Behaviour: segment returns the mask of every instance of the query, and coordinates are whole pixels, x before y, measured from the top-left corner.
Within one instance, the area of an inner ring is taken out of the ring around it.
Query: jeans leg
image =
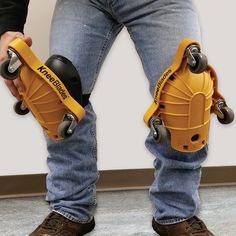
[[[73,135],[65,140],[59,141],[55,141],[47,139],[47,146],[49,154],[47,161],[49,172],[47,178],[47,187],[48,191],[46,200],[50,202],[53,210],[76,222],[87,222],[93,217],[96,204],[96,182],[98,178],[96,142],[96,116],[93,110],[91,102],[85,107],[86,115],[78,124]],[[71,60],[79,72],[81,79],[83,93],[87,94],[92,92],[98,74],[103,61],[116,36],[122,28],[120,24],[115,21],[102,7],[98,2],[85,0],[73,0],[69,1],[63,0],[58,0],[56,5],[52,22],[50,46],[50,54],[59,54],[64,56]]]
[[[191,38],[200,41],[200,32],[197,14],[191,0],[130,0],[129,4],[125,4],[125,0],[116,2],[113,6],[113,10],[128,30],[143,64],[144,70],[150,83],[150,91],[153,95],[156,83],[160,76],[171,64],[179,44],[185,38]],[[198,189],[201,173],[201,163],[205,160],[207,153],[207,146],[198,152],[190,153],[184,153],[178,152],[172,149],[169,142],[163,145],[158,145],[150,134],[146,141],[146,147],[156,158],[154,162],[155,172],[155,180],[150,189],[150,195],[155,208],[154,218],[160,223],[165,224],[175,223],[182,221],[195,215],[199,205]]]

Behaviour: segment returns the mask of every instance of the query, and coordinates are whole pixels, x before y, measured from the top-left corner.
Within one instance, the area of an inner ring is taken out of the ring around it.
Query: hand
[[[12,32],[8,31],[3,34],[0,39],[0,62],[8,58],[7,52],[8,46],[10,42],[17,38],[19,38],[23,40],[27,43],[28,47],[32,45],[32,40],[30,37],[26,36],[19,32]],[[16,97],[19,101],[21,98],[19,92],[23,92],[24,90],[24,86],[20,78],[18,78],[12,81],[8,80],[5,80],[5,83],[8,88],[14,97]]]

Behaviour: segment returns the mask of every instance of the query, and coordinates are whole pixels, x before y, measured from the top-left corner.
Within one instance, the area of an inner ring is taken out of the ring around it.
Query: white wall
[[[153,156],[144,148],[144,143],[148,130],[142,121],[143,115],[152,101],[148,93],[148,85],[136,52],[127,32],[123,30],[115,42],[101,71],[92,99],[98,118],[98,165],[100,170],[119,169],[152,168]],[[0,175],[26,174],[47,172],[47,168],[45,163],[47,154],[43,137],[40,128],[31,116],[20,117],[15,114],[11,108],[14,100],[0,81],[1,107],[0,126],[1,134]],[[216,68],[220,79],[219,84],[222,91],[231,107],[236,111],[235,95],[236,79],[233,70],[235,68],[236,36],[233,26],[236,19],[234,10],[236,6],[235,0],[228,0],[226,5],[223,1],[206,0],[202,1],[195,1],[200,15],[203,35],[204,52],[208,55],[210,63]],[[44,62],[47,57],[49,28],[52,11],[55,1],[35,1],[31,0],[26,33],[31,35],[34,40],[33,50]],[[236,124],[222,126],[213,117],[210,133],[210,153],[204,166],[236,165],[236,160],[234,152]],[[39,14],[40,8],[44,10],[43,15]],[[112,107],[110,101],[112,97]],[[132,96],[129,95],[132,90]]]

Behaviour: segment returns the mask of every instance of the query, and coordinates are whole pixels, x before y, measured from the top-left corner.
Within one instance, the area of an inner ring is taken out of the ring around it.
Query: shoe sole
[[[76,236],[82,236],[92,231],[95,227],[95,221],[93,220],[92,224],[88,226],[88,228],[82,232],[77,234]]]

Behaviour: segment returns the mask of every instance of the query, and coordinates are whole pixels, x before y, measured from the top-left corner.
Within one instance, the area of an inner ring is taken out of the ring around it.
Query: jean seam
[[[53,209],[53,212],[55,212],[61,215],[69,220],[73,221],[73,222],[85,224],[85,223],[89,223],[93,218],[94,217],[90,217],[89,220],[78,219],[72,216],[71,214],[63,212],[62,211]]]
[[[119,22],[120,22],[117,15],[115,13],[113,9],[113,7],[116,2],[115,0],[106,0],[106,6],[110,11],[110,13],[114,19],[115,19]]]
[[[97,147],[96,134],[96,130],[94,129],[96,129],[93,125],[90,129],[90,133],[93,139],[93,141],[91,145],[92,153],[93,158],[97,160]]]
[[[92,206],[96,206],[97,204],[96,189],[95,190],[96,186],[96,183],[92,183],[94,184],[90,185],[88,189],[91,189],[92,191],[92,201],[87,205]]]
[[[111,29],[108,32],[104,41],[100,50],[100,51],[97,64],[95,74],[96,77],[93,82],[91,86],[90,91],[92,91],[94,87],[97,80],[97,76],[99,69],[101,65],[102,59],[103,61],[104,53],[105,53],[111,39],[112,33],[113,31],[114,33],[115,23],[112,23]]]
[[[132,40],[134,44],[135,48],[135,50],[136,50],[142,64],[143,69],[146,77],[148,79],[149,79],[149,82],[150,83],[150,79],[147,77],[149,77],[148,74],[147,70],[146,72],[145,69],[145,64],[140,50],[137,46],[136,41],[135,43],[135,39],[133,35],[132,30],[128,27],[127,26],[127,30],[129,33],[130,37]]]
[[[91,206],[96,206],[97,204],[97,196],[96,185],[99,180],[100,175],[98,171],[97,172],[97,178],[94,184],[92,185],[94,185],[93,192],[94,193],[93,198],[93,204],[92,202]]]
[[[161,220],[157,220],[154,216],[154,220],[158,223],[162,225],[170,225],[180,223],[192,218],[193,217],[194,217],[194,215],[190,217],[184,218],[173,219]]]

